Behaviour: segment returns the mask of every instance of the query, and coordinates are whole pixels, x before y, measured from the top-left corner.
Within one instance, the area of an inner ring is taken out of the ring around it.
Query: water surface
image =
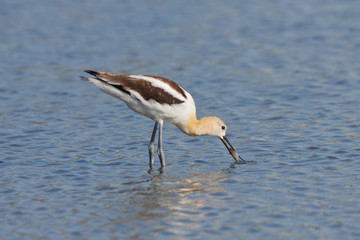
[[[7,239],[253,239],[358,239],[360,235],[360,144],[360,44],[360,4],[356,1],[197,1],[196,5],[190,1],[55,1],[4,1],[0,10],[0,51],[1,55],[0,110],[0,239]],[[148,144],[154,122],[131,112],[121,101],[101,93],[96,87],[79,79],[84,68],[123,73],[160,75],[174,80],[191,93],[196,101],[199,116],[214,115],[221,117],[228,124],[228,137],[247,164],[237,165],[219,140],[212,137],[188,137],[171,125],[164,127],[164,144],[167,166],[164,172],[148,171]]]

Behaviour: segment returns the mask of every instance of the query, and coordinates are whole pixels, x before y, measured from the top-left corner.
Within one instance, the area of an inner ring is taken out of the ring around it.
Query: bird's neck
[[[211,117],[204,117],[198,120],[196,116],[197,115],[192,115],[189,119],[187,123],[186,128],[184,132],[192,136],[207,135],[209,132],[209,127],[211,126],[210,122],[212,121]]]

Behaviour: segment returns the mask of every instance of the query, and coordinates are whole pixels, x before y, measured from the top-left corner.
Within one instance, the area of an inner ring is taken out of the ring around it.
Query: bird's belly
[[[140,101],[136,101],[126,102],[129,108],[134,111],[138,113],[155,121],[166,123],[176,123],[184,117],[184,112],[182,108],[181,104],[170,105],[166,104],[160,104],[154,101],[149,100],[151,101],[145,104]]]

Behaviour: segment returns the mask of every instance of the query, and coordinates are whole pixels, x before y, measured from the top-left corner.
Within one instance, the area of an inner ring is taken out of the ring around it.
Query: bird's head
[[[226,136],[227,125],[226,127],[226,125],[220,118],[212,116],[210,117],[205,117],[199,120],[205,131],[205,134],[217,137],[222,141],[229,152],[238,163],[239,159],[240,159],[244,162],[245,162],[237,153],[231,144]]]

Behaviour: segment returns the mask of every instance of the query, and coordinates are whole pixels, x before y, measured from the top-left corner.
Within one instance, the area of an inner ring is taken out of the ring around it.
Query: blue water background
[[[360,239],[360,2],[354,0],[296,1],[284,0],[264,1],[217,1],[211,0],[189,1],[144,0],[134,1],[73,1],[1,0],[0,24],[0,239]],[[163,174],[156,170],[148,173],[148,143],[154,122],[132,112],[120,101],[104,94],[91,84],[78,79],[84,68],[122,73],[161,75],[174,80],[191,93],[197,104],[198,116],[217,115],[228,124],[228,137],[239,153],[249,163],[237,166],[220,141],[213,137],[188,137],[170,124],[164,127],[164,144],[167,166]]]

